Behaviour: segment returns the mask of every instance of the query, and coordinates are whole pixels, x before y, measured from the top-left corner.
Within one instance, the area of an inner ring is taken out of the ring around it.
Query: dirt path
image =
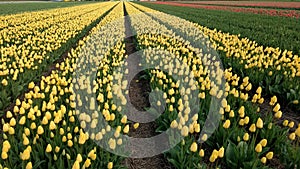
[[[150,106],[149,99],[149,94],[148,94],[151,90],[148,80],[140,80],[139,77],[145,73],[140,71],[137,75],[134,75],[133,81],[127,81],[130,83],[129,90],[129,96],[131,104],[139,111],[143,111]],[[125,158],[124,164],[127,168],[132,169],[155,169],[168,168],[172,168],[171,166],[165,158],[163,154],[160,154],[152,157],[142,158]],[[139,69],[139,64],[141,59],[139,55],[130,55],[137,51],[135,44],[135,37],[129,35],[132,35],[131,24],[130,20],[127,16],[125,19],[126,37],[125,42],[126,54],[129,56],[127,60],[128,62],[128,70],[129,74],[132,72],[137,72]],[[147,138],[159,134],[155,132],[156,126],[155,122],[151,122],[147,123],[141,123],[137,129],[134,129],[131,124],[130,128],[129,137],[142,138]],[[124,16],[128,15],[126,10],[125,3],[124,6]],[[150,146],[155,149],[157,143],[152,143],[154,144]],[[132,152],[134,152],[134,146],[133,148]]]

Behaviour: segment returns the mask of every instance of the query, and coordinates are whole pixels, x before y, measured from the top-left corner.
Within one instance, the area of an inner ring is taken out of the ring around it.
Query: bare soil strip
[[[129,87],[129,95],[130,101],[138,111],[143,111],[150,106],[149,99],[149,92],[151,91],[150,84],[149,80],[140,80],[140,76],[142,76],[145,72],[139,72],[133,79],[132,81],[129,81],[130,86]],[[153,169],[168,168],[172,168],[163,154],[160,154],[152,157],[142,158],[125,158],[124,164],[127,168],[132,169]],[[128,72],[137,72],[141,57],[137,55],[130,55],[137,51],[135,44],[135,37],[129,35],[132,35],[131,24],[129,17],[125,17],[126,38],[125,41],[126,54],[129,56],[127,60],[128,62]],[[148,138],[159,134],[155,132],[156,126],[155,122],[150,122],[148,123],[140,123],[139,127],[135,130],[132,124],[130,127],[129,137],[142,138]],[[124,16],[127,16],[128,14],[126,10],[125,3],[124,5]],[[155,149],[158,143],[153,143],[153,149]],[[132,152],[135,152],[134,147],[132,147]]]

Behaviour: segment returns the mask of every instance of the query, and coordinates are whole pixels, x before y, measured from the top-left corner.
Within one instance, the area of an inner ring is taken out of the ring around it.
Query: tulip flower
[[[1,82],[1,83],[3,86],[7,86],[8,85],[8,81],[5,79],[4,78]]]
[[[29,162],[27,163],[25,168],[28,169],[32,169],[32,162]]]
[[[200,157],[204,157],[205,153],[203,149],[200,149],[199,154]]]
[[[260,143],[256,145],[255,150],[257,153],[263,152],[262,151],[262,145]]]
[[[223,125],[224,128],[227,129],[230,127],[230,120],[226,120],[224,124]]]
[[[46,152],[49,153],[52,151],[52,147],[49,143],[46,148]]]
[[[261,129],[262,127],[263,129],[263,120],[260,118],[259,117],[256,123],[256,127]]]
[[[109,162],[107,166],[107,169],[112,169],[113,167],[113,162]]]
[[[266,158],[269,160],[271,160],[273,157],[273,152],[269,152],[266,154]]]
[[[252,124],[249,129],[250,132],[254,133],[256,130],[256,125],[254,124]]]
[[[139,127],[139,123],[135,123],[133,126],[135,130],[136,129]]]
[[[197,150],[197,148],[198,146],[196,142],[193,142],[190,147],[190,151],[192,152],[196,152]]]
[[[181,130],[181,135],[185,137],[188,136],[189,130],[190,129],[186,126],[183,126]]]
[[[262,157],[261,160],[262,163],[265,164],[267,160],[267,158],[266,157]]]
[[[267,144],[267,139],[262,139],[260,142],[260,143],[264,148]]]

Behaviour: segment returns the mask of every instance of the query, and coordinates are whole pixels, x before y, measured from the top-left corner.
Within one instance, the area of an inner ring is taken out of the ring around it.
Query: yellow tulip
[[[250,119],[247,115],[244,119],[244,124],[248,124],[250,120]]]
[[[202,157],[204,157],[205,153],[203,149],[202,148],[199,152],[199,156]]]
[[[289,121],[288,120],[284,120],[283,122],[283,126],[286,126],[284,127],[288,126]]]
[[[110,149],[114,150],[116,147],[116,140],[114,139],[110,139],[108,143],[109,143],[109,145]]]
[[[20,153],[20,156],[22,160],[28,160],[30,157],[30,148],[27,147],[23,152],[24,153]]]
[[[49,129],[52,130],[56,129],[56,125],[52,120],[49,125]]]
[[[260,143],[264,148],[267,144],[267,139],[262,139],[260,142]]]
[[[8,158],[8,156],[7,152],[2,152],[1,154],[1,158],[4,160]]]
[[[11,146],[8,140],[5,140],[3,143],[2,152],[8,152],[11,147]]]
[[[123,139],[118,139],[117,142],[118,145],[121,145],[123,141],[121,140]]]
[[[260,98],[258,101],[259,105],[260,104],[264,103],[264,98]]]
[[[262,157],[261,160],[262,163],[265,164],[267,160],[266,157]]]
[[[135,123],[133,126],[135,130],[136,129],[139,127],[139,123]]]
[[[113,162],[109,162],[107,166],[108,169],[112,169],[113,167]]]
[[[260,143],[256,145],[255,150],[257,153],[263,152],[262,151],[262,145]]]
[[[13,127],[9,127],[8,132],[10,135],[14,135],[15,133],[15,129]]]
[[[176,120],[174,120],[172,121],[170,126],[172,127],[170,128],[177,128],[178,126],[178,124]]]
[[[229,114],[229,117],[233,118],[235,115],[233,110],[231,110]]]
[[[291,133],[289,136],[289,139],[293,141],[294,139],[295,141],[296,135],[295,133]]]
[[[256,91],[256,93],[261,94],[262,90],[262,87],[259,86]]]
[[[84,164],[84,165],[87,169],[91,164],[91,160],[88,158],[87,158]]]
[[[26,169],[32,169],[32,162],[28,162],[26,166]]]
[[[267,159],[270,160],[273,158],[273,152],[268,152],[266,155]]]
[[[79,161],[79,163],[82,162],[82,158],[81,154],[77,154],[76,161]]]
[[[79,141],[78,143],[80,144],[84,144],[86,142],[87,138],[86,139],[86,134],[82,132],[84,131],[80,130]]]
[[[278,102],[275,107],[274,106],[273,110],[275,113],[279,111],[280,110],[280,106]]]
[[[88,157],[92,159],[93,160],[97,159],[96,158],[96,155],[95,150],[91,150],[88,155]]]
[[[204,141],[206,141],[208,138],[207,134],[203,134],[202,138],[200,138]]]
[[[262,127],[263,129],[263,120],[260,118],[259,117],[256,123],[256,127],[261,129]]]
[[[226,120],[224,124],[223,125],[224,128],[227,129],[230,127],[230,120]]]
[[[129,125],[128,124],[124,127],[123,131],[126,135],[129,131]]]
[[[1,82],[1,83],[3,86],[7,86],[8,85],[8,81],[5,79],[4,78]]]
[[[58,153],[60,151],[60,147],[56,146],[55,148],[55,152]]]
[[[272,106],[276,105],[274,104],[277,103],[277,97],[275,96],[274,95],[271,99],[270,103],[268,103]]]
[[[221,147],[218,152],[218,157],[223,158],[224,156],[224,147]]]
[[[185,137],[188,136],[189,130],[190,129],[186,126],[183,126],[181,130],[181,135]]]
[[[243,137],[243,138],[244,141],[248,141],[249,139],[249,134],[247,133],[245,133]]]
[[[200,131],[200,124],[195,124],[194,127],[194,131],[197,133],[201,132]]]
[[[299,138],[300,136],[300,127],[299,125],[295,132],[295,133]]]
[[[44,130],[42,126],[38,126],[37,133],[40,135],[44,133]]]
[[[256,125],[254,124],[252,124],[249,129],[250,132],[255,132],[256,130]]]
[[[46,148],[46,152],[49,153],[52,151],[52,147],[49,143]]]
[[[70,148],[71,146],[72,148],[73,144],[72,140],[68,140],[68,142],[67,143]]]
[[[28,85],[28,87],[29,89],[33,89],[35,86],[34,82],[30,82]]]
[[[282,116],[282,111],[279,111],[275,113],[274,117],[278,119],[280,119]]]
[[[3,126],[3,132],[8,132],[8,131],[10,127],[8,123],[5,123]]]
[[[121,120],[121,123],[126,124],[127,122],[127,117],[128,116],[124,115]]]
[[[190,151],[195,152],[197,151],[197,148],[198,146],[196,142],[193,142],[190,147]]]
[[[29,144],[29,140],[24,133],[23,138],[23,145],[27,146]]]
[[[77,161],[75,161],[72,167],[72,169],[80,169],[80,163]]]
[[[299,100],[294,100],[292,103],[296,105],[299,104]]]
[[[7,111],[6,116],[8,118],[12,118],[13,116],[11,112],[12,111]]]
[[[287,125],[291,128],[295,127],[294,126],[294,122],[293,121],[291,122]]]
[[[218,157],[218,151],[217,150],[213,150],[213,151],[209,159],[209,160],[211,163],[215,162],[215,161]]]

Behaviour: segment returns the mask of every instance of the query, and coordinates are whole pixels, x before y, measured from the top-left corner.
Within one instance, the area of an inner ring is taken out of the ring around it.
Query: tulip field
[[[0,16],[0,110],[1,122],[0,147],[1,151],[0,168],[60,168],[98,168],[102,169],[171,168],[181,169],[220,168],[245,169],[261,168],[300,169],[300,55],[300,39],[299,3],[295,2],[292,9],[286,4],[279,9],[278,4],[266,3],[260,6],[248,2],[246,10],[241,2],[221,4],[210,2],[136,2],[112,1],[108,2],[70,3],[58,2],[62,5],[35,9],[32,7],[21,10],[3,10]],[[212,5],[221,5],[212,10],[200,5]],[[282,11],[273,13],[268,11],[272,7]],[[130,102],[139,111],[129,108]],[[162,94],[151,94],[154,90]],[[157,138],[153,143],[150,138]],[[243,8],[242,12],[236,9]],[[138,70],[139,74],[133,74]]]

